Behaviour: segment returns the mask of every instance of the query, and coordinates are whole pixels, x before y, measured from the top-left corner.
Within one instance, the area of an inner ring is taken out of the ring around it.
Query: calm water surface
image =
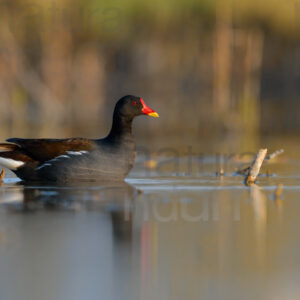
[[[215,175],[220,159],[204,156],[199,166],[199,157],[190,158],[191,166],[187,165],[187,157],[178,157],[176,168],[173,161],[166,162],[165,157],[155,157],[158,162],[165,162],[147,171],[143,165],[143,157],[139,159],[126,183],[112,186],[88,185],[65,186],[37,185],[24,185],[9,173],[0,190],[0,300],[34,300],[155,299],[298,299],[300,292],[300,234],[300,160],[284,156],[268,166],[270,176],[262,176],[254,187],[245,187],[242,176],[234,176],[233,172],[240,165],[234,160],[225,165],[226,176],[220,178]],[[275,192],[279,184],[283,184],[283,192],[276,197]]]

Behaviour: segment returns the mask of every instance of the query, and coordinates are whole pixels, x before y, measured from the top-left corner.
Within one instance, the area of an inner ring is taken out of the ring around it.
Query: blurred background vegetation
[[[134,131],[140,138],[145,137],[149,140],[167,137],[181,139],[188,136],[194,139],[232,134],[239,136],[250,146],[259,136],[284,135],[296,136],[300,129],[299,107],[300,83],[300,0],[179,0],[145,1],[129,0],[0,0],[0,138],[4,139],[10,136],[37,137],[63,137],[76,136],[101,137],[109,130],[113,107],[117,99],[126,94],[133,94],[143,97],[148,105],[160,113],[161,118],[157,120],[138,120]]]

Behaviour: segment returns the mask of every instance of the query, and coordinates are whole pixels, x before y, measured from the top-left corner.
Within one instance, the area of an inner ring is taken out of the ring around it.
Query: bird
[[[159,117],[158,113],[146,105],[143,98],[131,95],[127,95],[118,100],[114,108],[112,125],[110,131],[106,137],[99,139],[77,138],[51,139],[40,139],[8,138],[5,143],[0,143],[0,164],[15,173],[22,181],[29,182],[75,182],[80,181],[84,182],[99,181],[123,181],[131,170],[134,164],[136,156],[136,151],[135,140],[132,133],[132,123],[134,118],[141,115],[145,115],[153,117]]]

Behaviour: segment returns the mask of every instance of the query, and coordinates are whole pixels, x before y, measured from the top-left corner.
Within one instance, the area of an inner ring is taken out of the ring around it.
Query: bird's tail
[[[0,143],[0,165],[7,168],[11,170],[16,170],[21,166],[25,164],[25,161],[28,157],[21,152],[19,147],[15,144],[11,143]]]
[[[16,144],[8,143],[0,143],[0,152],[14,151],[15,150],[19,148]]]

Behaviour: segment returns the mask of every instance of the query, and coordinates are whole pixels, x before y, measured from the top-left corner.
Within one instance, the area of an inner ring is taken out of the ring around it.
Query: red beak
[[[142,111],[144,114],[154,117],[159,117],[158,113],[157,113],[152,109],[147,106],[142,98],[140,98],[140,100],[143,106]]]

